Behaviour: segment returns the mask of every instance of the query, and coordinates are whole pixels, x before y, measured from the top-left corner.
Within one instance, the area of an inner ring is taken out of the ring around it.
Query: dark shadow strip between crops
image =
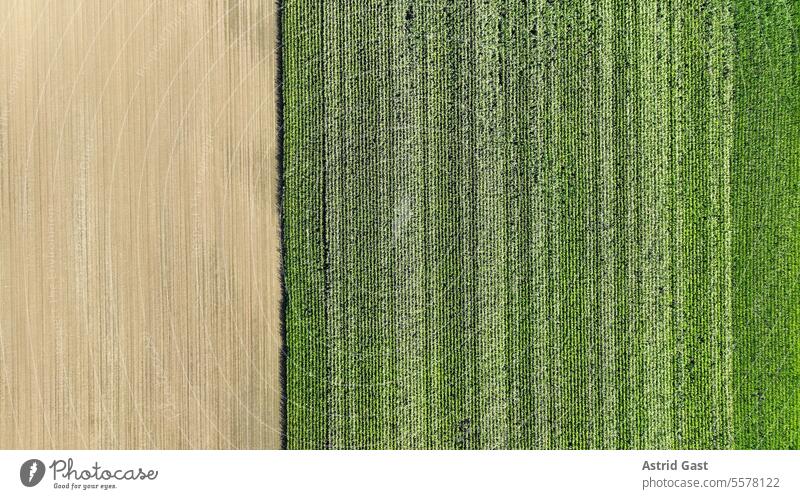
[[[276,0],[277,4],[276,14],[277,32],[276,108],[278,133],[277,151],[279,228],[280,250],[280,284],[281,294],[279,326],[281,343],[279,360],[280,396],[280,427],[281,449],[288,449],[287,400],[287,358],[288,354],[286,321],[288,298],[286,283],[286,267],[285,263],[286,247],[284,232],[285,224],[284,201],[284,141],[285,137],[284,116],[283,74],[284,70],[283,25],[283,16],[284,0]]]

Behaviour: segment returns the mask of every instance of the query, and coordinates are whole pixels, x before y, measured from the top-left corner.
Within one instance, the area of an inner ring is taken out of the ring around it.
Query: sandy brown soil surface
[[[276,6],[271,1],[115,0],[0,0],[0,448],[274,448],[280,446],[279,319],[280,297],[277,180],[276,67]]]

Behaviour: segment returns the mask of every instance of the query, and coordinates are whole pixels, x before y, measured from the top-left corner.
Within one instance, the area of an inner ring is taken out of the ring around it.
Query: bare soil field
[[[279,323],[280,269],[277,186],[277,10],[273,2],[252,0],[233,2],[126,0],[0,0],[0,448],[277,448],[280,444]]]

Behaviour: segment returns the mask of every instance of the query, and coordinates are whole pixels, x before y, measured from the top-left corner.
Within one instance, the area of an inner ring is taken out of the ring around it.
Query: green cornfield
[[[295,0],[284,2],[282,13],[283,143],[282,202],[285,294],[286,446],[290,448],[540,448],[544,449],[625,448],[800,448],[800,3],[795,0]]]

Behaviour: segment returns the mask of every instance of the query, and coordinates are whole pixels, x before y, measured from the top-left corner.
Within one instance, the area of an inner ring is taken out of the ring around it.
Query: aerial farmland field
[[[800,448],[800,4],[793,1],[462,0],[300,1],[285,2],[282,15],[283,133],[282,208],[285,302],[286,446],[295,448]]]
[[[0,0],[0,454],[7,449],[271,449],[281,447],[280,218],[278,208],[277,4],[264,0],[210,1],[201,0]],[[20,497],[22,489],[6,489],[7,474],[0,476],[0,497]]]

